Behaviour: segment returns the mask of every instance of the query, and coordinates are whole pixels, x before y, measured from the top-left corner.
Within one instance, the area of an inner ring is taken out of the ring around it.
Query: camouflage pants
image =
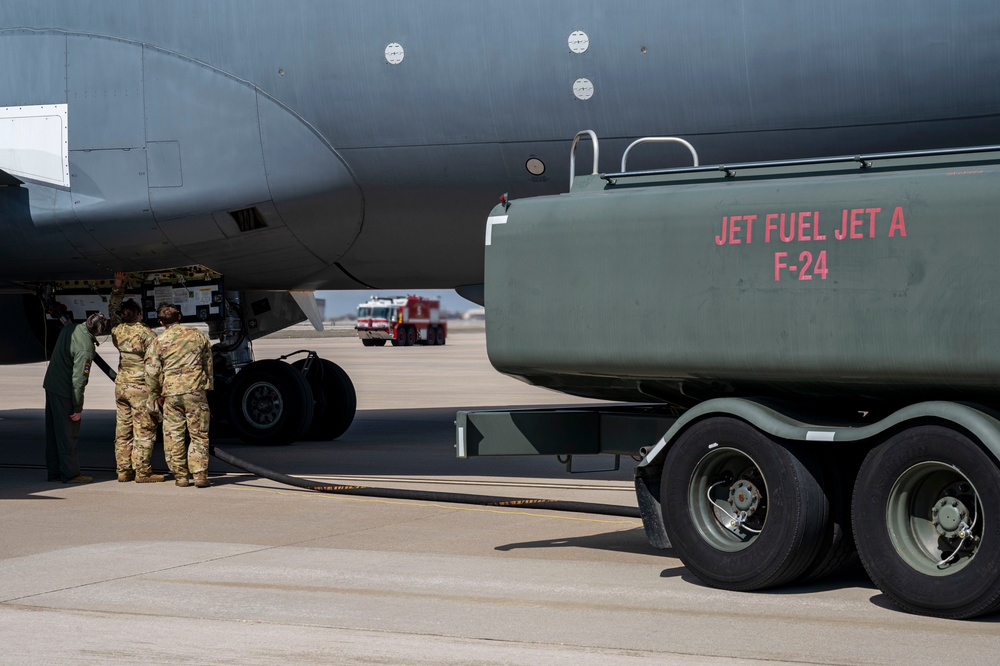
[[[206,473],[208,468],[209,430],[210,412],[205,392],[187,394],[164,396],[163,421],[164,446],[167,463],[175,477]],[[191,440],[189,446],[185,446],[185,431]]]
[[[147,476],[152,473],[151,460],[156,432],[156,424],[147,410],[147,391],[145,385],[126,383],[115,387],[117,418],[115,441],[116,467],[118,474],[134,470],[138,476]]]

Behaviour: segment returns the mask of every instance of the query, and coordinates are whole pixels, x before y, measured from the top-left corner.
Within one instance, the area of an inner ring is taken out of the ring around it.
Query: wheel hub
[[[267,428],[273,426],[283,412],[281,394],[269,383],[261,382],[253,386],[246,392],[244,400],[244,415],[248,423],[258,428]]]
[[[730,486],[729,499],[728,499],[730,506],[748,517],[754,513],[758,507],[761,498],[761,494],[755,485],[750,481],[746,479],[741,479]]]
[[[958,468],[944,461],[924,461],[914,465],[899,475],[889,492],[886,504],[886,526],[895,551],[910,568],[930,576],[948,576],[964,569],[974,558],[979,548],[983,528],[982,505],[977,492],[968,479]]]
[[[970,518],[970,513],[964,503],[953,497],[947,496],[940,499],[932,509],[932,521],[938,533],[947,538],[961,538],[960,532],[968,525]]]

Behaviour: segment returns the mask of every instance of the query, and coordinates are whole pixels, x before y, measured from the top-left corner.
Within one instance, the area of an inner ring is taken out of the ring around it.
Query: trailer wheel
[[[376,339],[373,339],[372,342],[374,346],[376,346],[380,347],[385,346],[386,342],[386,339],[380,338]]]
[[[312,421],[314,406],[313,392],[303,375],[290,365],[280,360],[263,360],[252,363],[239,372],[233,380],[228,398],[230,421],[240,438],[249,443],[268,444],[286,444],[301,438]]]
[[[315,401],[315,408],[311,424],[302,438],[313,441],[327,441],[336,439],[348,430],[355,417],[357,402],[355,389],[347,373],[337,364],[322,358],[316,358],[305,376],[312,390]],[[292,362],[292,367],[300,371],[306,360],[302,359]]]
[[[900,432],[870,452],[861,467],[853,496],[852,515],[859,556],[870,577],[880,590],[903,609],[916,613],[956,619],[970,618],[1000,609],[1000,522],[996,513],[1000,504],[1000,471],[995,460],[965,434],[944,426],[922,425]]]
[[[662,477],[664,525],[670,542],[687,568],[710,587],[746,591],[779,585],[797,578],[815,560],[827,526],[828,507],[808,451],[783,446],[744,422],[730,417],[714,417],[694,424],[678,438],[667,455]]]
[[[374,346],[376,345],[376,340],[374,339],[366,338],[362,338],[361,340],[363,345],[367,347]]]

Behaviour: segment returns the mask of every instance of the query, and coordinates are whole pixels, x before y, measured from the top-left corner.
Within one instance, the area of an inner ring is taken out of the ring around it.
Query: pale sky
[[[357,290],[327,291],[316,291],[316,298],[326,300],[325,312],[326,318],[335,318],[342,315],[356,312],[357,305],[366,301],[373,295],[382,297],[412,295],[417,295],[426,298],[440,298],[442,309],[451,311],[464,312],[471,309],[481,308],[480,306],[461,297],[453,290]]]

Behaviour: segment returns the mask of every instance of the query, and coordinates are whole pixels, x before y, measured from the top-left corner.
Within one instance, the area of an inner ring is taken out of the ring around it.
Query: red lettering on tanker
[[[831,240],[838,241],[906,237],[905,215],[901,205],[890,210],[877,207],[844,208],[839,219],[834,225],[827,225],[828,215],[821,220],[819,211],[793,211],[723,216],[720,231],[713,239],[718,246],[752,244],[754,237],[754,223],[759,219],[763,222],[762,239],[763,244],[779,244],[828,241],[827,231],[832,231]],[[773,273],[775,282],[790,278],[803,281],[828,278],[827,250],[818,249],[798,252],[780,251],[774,253]]]
[[[889,231],[889,237],[894,237],[895,232],[899,232],[902,237],[906,236],[905,224],[903,211],[901,207],[896,207],[894,211]]]

